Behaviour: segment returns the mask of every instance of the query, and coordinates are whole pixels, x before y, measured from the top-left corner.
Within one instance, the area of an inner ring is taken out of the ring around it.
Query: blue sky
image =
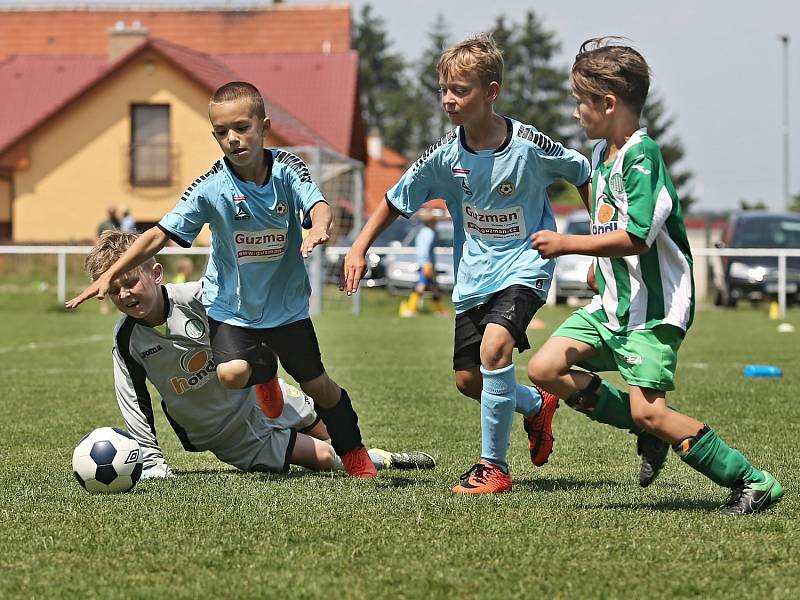
[[[427,42],[427,35],[437,14],[444,14],[454,40],[490,28],[498,14],[505,14],[510,22],[519,22],[527,10],[534,10],[548,28],[556,32],[564,47],[558,61],[567,67],[583,39],[610,34],[628,36],[647,58],[654,72],[653,89],[663,98],[670,114],[676,119],[674,130],[686,147],[686,166],[694,172],[694,193],[700,200],[698,208],[708,210],[736,209],[740,198],[763,201],[774,210],[783,207],[783,90],[782,50],[778,35],[790,35],[789,62],[791,107],[800,107],[800,2],[787,0],[756,2],[741,0],[676,0],[654,3],[617,0],[564,2],[557,0],[504,0],[491,3],[481,0],[351,0],[356,15],[367,2],[385,20],[395,51],[410,59],[417,58]],[[26,0],[26,6],[175,6],[253,6],[257,2],[195,0],[190,3],[159,0],[84,0],[72,3],[55,0]],[[800,109],[790,116],[790,193],[800,193]],[[20,1],[0,0],[0,7],[21,6]],[[319,4],[309,0],[287,0],[286,4]]]

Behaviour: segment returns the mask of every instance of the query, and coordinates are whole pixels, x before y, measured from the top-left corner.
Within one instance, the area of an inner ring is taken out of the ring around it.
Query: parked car
[[[777,297],[778,289],[778,256],[725,256],[716,261],[714,272],[714,303],[719,306],[735,307],[739,300],[759,301],[766,298]],[[721,241],[717,242],[716,248],[760,248],[767,249],[800,248],[800,215],[790,213],[742,212],[731,215],[724,229]],[[800,285],[800,257],[786,257],[786,290],[788,302],[797,302]]]
[[[587,284],[587,274],[593,260],[591,256],[575,255],[565,255],[558,258],[556,262],[554,283],[556,303],[561,304],[565,303],[569,297],[590,298],[595,294]],[[578,210],[568,215],[563,232],[568,234],[585,235],[590,234],[590,218],[586,210]]]
[[[420,228],[426,226],[414,220],[414,225],[407,233],[401,245],[405,252],[389,255],[386,259],[386,285],[389,293],[405,293],[411,290],[417,283],[419,266],[416,260],[415,241],[416,235]],[[437,253],[436,260],[437,282],[441,290],[446,291],[452,290],[455,281],[453,259],[452,253],[444,255]],[[437,229],[438,248],[453,248],[454,231],[452,220],[448,219],[438,222]]]
[[[386,253],[380,251],[380,247],[401,247],[405,238],[414,225],[408,219],[398,218],[381,233],[373,244],[366,256],[367,266],[367,271],[362,279],[361,285],[369,288],[386,286]],[[351,246],[359,232],[351,232],[335,246],[326,248],[326,282],[337,285],[339,284],[343,266],[344,254]]]

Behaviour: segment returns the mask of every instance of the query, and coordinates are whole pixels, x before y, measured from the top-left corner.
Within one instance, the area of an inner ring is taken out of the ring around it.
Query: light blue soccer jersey
[[[302,239],[301,225],[309,227],[311,223],[301,223],[301,214],[306,216],[316,203],[324,200],[319,188],[315,185],[305,164],[299,157],[278,149],[265,150],[269,164],[266,183],[262,186],[239,178],[224,159],[216,162],[212,168],[190,185],[175,208],[161,219],[159,226],[179,244],[188,248],[206,223],[210,223],[212,235],[211,253],[203,280],[203,303],[212,319],[240,327],[257,328],[273,328],[309,317],[310,284],[300,250]]]
[[[453,296],[456,312],[460,313],[486,302],[491,295],[512,285],[522,285],[532,288],[543,298],[547,296],[554,267],[553,260],[543,259],[531,245],[530,236],[538,230],[557,228],[545,189],[559,176],[574,185],[583,185],[590,177],[589,161],[579,153],[553,141],[533,127],[507,118],[508,135],[504,144],[495,150],[472,151],[466,144],[463,128],[455,128],[433,145],[409,168],[400,180],[387,194],[387,200],[406,216],[413,214],[427,201],[434,198],[444,198],[454,222],[454,259],[456,278]]]

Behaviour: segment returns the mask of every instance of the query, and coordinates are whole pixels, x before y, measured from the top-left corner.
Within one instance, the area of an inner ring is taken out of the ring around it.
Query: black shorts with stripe
[[[494,294],[486,303],[472,308],[456,316],[454,345],[453,368],[456,371],[472,369],[481,365],[480,356],[480,349],[484,331],[489,323],[499,324],[510,332],[516,343],[516,348],[521,352],[531,348],[525,331],[535,314],[545,302],[532,288],[522,285],[513,285]]]
[[[316,335],[310,318],[273,328],[246,328],[219,322],[209,318],[211,345],[215,365],[239,359],[247,361],[254,372],[265,374],[266,381],[277,373],[278,361],[289,375],[299,384],[311,381],[325,372]]]

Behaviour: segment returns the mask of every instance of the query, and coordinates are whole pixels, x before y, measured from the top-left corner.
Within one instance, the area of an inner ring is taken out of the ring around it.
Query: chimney
[[[383,157],[383,144],[381,135],[379,129],[375,127],[369,129],[367,137],[367,154],[370,159],[380,161]]]
[[[108,58],[111,63],[147,39],[149,33],[148,29],[143,27],[139,20],[135,20],[129,27],[121,20],[116,22],[114,26],[108,30]]]

